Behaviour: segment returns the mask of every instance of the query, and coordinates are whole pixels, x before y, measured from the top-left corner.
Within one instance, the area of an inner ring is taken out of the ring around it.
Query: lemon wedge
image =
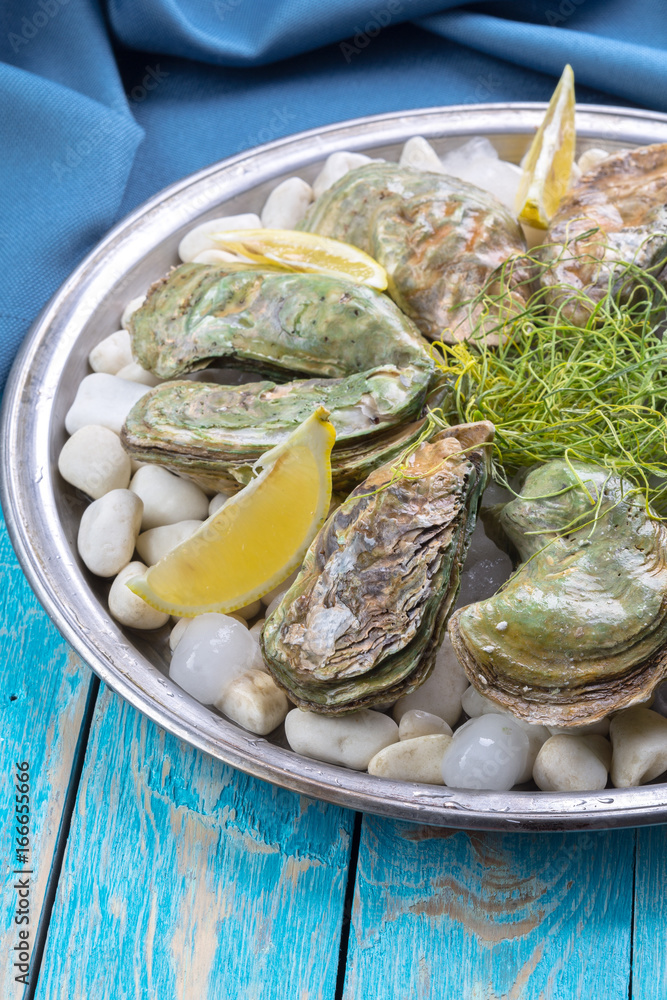
[[[314,414],[297,427],[285,442],[265,453],[260,460],[262,472],[240,492],[233,496],[192,535],[141,576],[127,582],[129,589],[153,607],[173,615],[192,617],[207,612],[229,612],[247,605],[270,591],[300,564],[308,547],[325,519],[331,499],[331,452],[335,439],[335,431],[325,408],[319,407]]]
[[[368,254],[349,244],[313,233],[290,230],[268,229],[254,229],[217,232],[210,234],[216,246],[258,263],[275,265],[296,271],[321,273],[336,277],[343,277],[381,291],[387,288],[388,280],[386,270]]]
[[[575,131],[575,100],[574,75],[571,66],[567,64],[551,99],[543,121],[534,138],[526,158],[517,194],[516,205],[519,220],[527,225],[540,229],[546,229],[568,187],[574,158],[576,136]]]

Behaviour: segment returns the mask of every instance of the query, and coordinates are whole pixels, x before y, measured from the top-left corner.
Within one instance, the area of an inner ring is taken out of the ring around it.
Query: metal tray
[[[258,210],[278,180],[296,173],[311,181],[328,155],[337,150],[358,150],[397,160],[401,144],[412,135],[425,135],[442,154],[475,134],[489,137],[503,158],[519,162],[544,114],[545,104],[500,104],[446,107],[368,117],[285,138],[238,155],[193,174],[155,196],[116,226],[72,274],[35,322],[15,362],[5,394],[2,422],[2,501],[12,542],[33,590],[67,640],[109,686],[162,727],[188,743],[248,773],[286,788],[355,809],[438,826],[504,830],[573,830],[667,822],[667,783],[587,794],[466,791],[385,780],[300,757],[280,742],[253,736],[182,693],[167,679],[166,628],[156,641],[117,626],[105,609],[108,585],[88,573],[78,557],[75,544],[79,518],[85,503],[57,474],[57,457],[65,439],[64,417],[86,368],[90,347],[118,327],[122,307],[176,262],[178,239],[195,223],[219,215]],[[593,145],[616,150],[634,144],[667,142],[667,115],[610,107],[579,106],[577,113],[579,152]]]

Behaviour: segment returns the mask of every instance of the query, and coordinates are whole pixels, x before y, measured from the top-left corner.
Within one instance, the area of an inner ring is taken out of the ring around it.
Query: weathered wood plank
[[[632,1000],[665,1000],[667,991],[667,827],[662,826],[638,830],[635,878],[634,935],[632,987]]]
[[[614,1000],[627,998],[630,966],[634,831],[561,835],[481,834],[429,829],[365,817],[362,830],[344,996],[348,1000],[371,996],[377,1000],[502,1000],[575,1000],[594,996]]]
[[[163,732],[106,689],[98,701],[36,996],[44,1000],[75,998],[118,1000],[163,997],[172,1000],[287,1000],[329,1000],[334,995],[341,924],[354,813],[310,801],[234,771]]]
[[[21,998],[25,988],[14,980],[19,971],[13,965],[12,949],[18,942],[18,930],[28,930],[30,951],[33,955],[70,780],[78,752],[77,744],[92,679],[91,672],[68,647],[36,600],[17,562],[0,515],[0,740],[0,815],[3,819],[3,867],[6,878],[0,904],[0,923],[7,931],[0,963],[0,997]],[[14,820],[15,794],[13,777],[17,761],[30,763],[30,864],[16,865]],[[14,923],[18,892],[12,886],[17,878],[29,878],[30,925]],[[14,875],[14,868],[31,868],[32,875]]]

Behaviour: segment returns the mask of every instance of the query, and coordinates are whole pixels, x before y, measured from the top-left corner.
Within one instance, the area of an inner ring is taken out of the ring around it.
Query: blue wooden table
[[[0,999],[153,1000],[543,1000],[664,1000],[667,996],[667,827],[564,835],[481,834],[420,827],[356,814],[272,787],[210,759],[157,728],[100,683],[61,638],[29,590],[3,528],[1,535],[2,752],[5,881]],[[30,761],[31,809],[29,862],[17,866],[14,838],[14,762]],[[14,922],[21,882],[29,884],[29,986],[15,981],[20,926]]]

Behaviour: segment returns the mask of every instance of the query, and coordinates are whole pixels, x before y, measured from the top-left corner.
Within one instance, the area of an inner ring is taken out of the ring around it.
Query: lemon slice
[[[293,230],[265,229],[216,232],[210,235],[217,247],[233,252],[247,259],[266,264],[272,264],[296,271],[321,273],[337,277],[343,277],[379,290],[387,289],[388,280],[386,271],[377,261],[359,249],[347,243],[312,233]]]
[[[567,64],[551,99],[543,121],[534,138],[524,163],[524,167],[517,194],[516,204],[519,221],[538,229],[546,229],[568,187],[574,158],[576,136],[575,131],[575,101],[574,76],[571,66]]]
[[[331,452],[335,439],[335,429],[328,419],[328,411],[321,406],[290,435],[287,440],[264,454],[260,461],[263,471],[239,493],[233,496],[191,536],[165,556],[142,576],[130,580],[127,584],[131,591],[159,610],[186,618],[213,611],[225,613],[247,605],[270,591],[300,564],[308,547],[325,519],[331,499]]]

